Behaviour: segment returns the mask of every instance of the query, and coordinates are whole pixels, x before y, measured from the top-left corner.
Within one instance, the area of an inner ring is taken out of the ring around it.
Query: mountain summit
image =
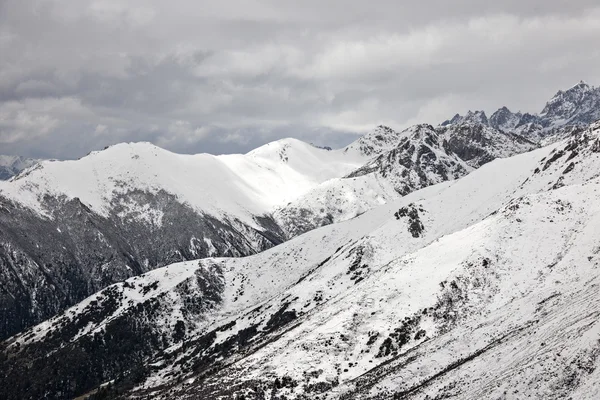
[[[549,101],[541,112],[540,117],[544,126],[559,125],[570,125],[589,124],[600,119],[600,88],[591,87],[586,83],[582,81],[565,91],[560,91]]]

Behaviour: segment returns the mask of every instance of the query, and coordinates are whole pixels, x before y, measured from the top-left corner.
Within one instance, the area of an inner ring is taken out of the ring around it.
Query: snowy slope
[[[128,367],[145,377],[131,394],[135,397],[172,398],[259,398],[268,394],[290,398],[341,398],[387,398],[395,393],[408,398],[453,394],[467,398],[496,397],[511,389],[543,399],[552,389],[561,395],[579,393],[585,398],[594,398],[599,389],[592,376],[596,362],[598,325],[593,317],[598,311],[594,302],[584,301],[597,295],[597,244],[593,233],[600,227],[599,210],[600,125],[566,141],[514,157],[492,161],[461,179],[430,186],[344,222],[314,230],[259,254],[239,259],[212,259],[166,267],[143,276],[112,287],[93,297],[114,305],[84,312],[90,300],[6,343],[13,358],[40,368],[36,390],[54,394],[44,379],[45,366],[67,354],[78,354],[83,345],[88,356],[61,368],[61,376],[77,381],[73,394],[80,394],[119,376],[103,338],[118,327],[144,332],[146,347],[134,353],[126,350]],[[77,372],[101,355],[109,364],[100,363],[86,381],[77,380]],[[551,357],[558,352],[566,363],[531,364],[532,357]],[[505,385],[483,367],[496,359],[497,371],[508,378]],[[210,300],[200,306],[181,300],[181,292],[189,298]],[[17,379],[21,367],[13,365],[7,379]],[[94,332],[94,342],[86,345],[90,332]],[[56,353],[55,342],[64,347]]]

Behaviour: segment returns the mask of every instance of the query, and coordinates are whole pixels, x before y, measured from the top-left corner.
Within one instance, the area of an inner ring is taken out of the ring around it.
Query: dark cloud
[[[273,139],[291,136],[321,145],[342,146],[379,123],[399,128],[418,122],[436,123],[466,109],[484,109],[488,113],[501,106],[536,112],[558,89],[568,87],[583,79],[592,84],[600,84],[600,50],[596,43],[600,33],[600,8],[595,1],[517,1],[487,2],[476,0],[407,2],[347,0],[289,2],[246,0],[211,1],[109,0],[5,0],[0,2],[0,152],[40,157],[74,158],[119,141],[149,141],[177,152],[243,152]]]

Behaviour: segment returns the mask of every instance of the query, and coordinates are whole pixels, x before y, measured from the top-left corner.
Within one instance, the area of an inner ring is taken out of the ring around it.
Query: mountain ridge
[[[489,126],[498,130],[511,131],[526,137],[531,137],[535,141],[551,136],[562,137],[555,132],[566,126],[588,125],[600,119],[600,87],[593,87],[581,81],[567,90],[559,90],[545,105],[539,114],[522,113],[521,111],[514,113],[504,106],[495,111],[488,120],[484,111],[469,111],[464,117],[457,113],[452,119],[441,122],[441,126],[469,123],[476,123]]]

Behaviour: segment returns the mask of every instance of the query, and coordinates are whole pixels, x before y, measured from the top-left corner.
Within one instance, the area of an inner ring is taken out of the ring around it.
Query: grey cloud
[[[438,123],[455,113],[478,108],[490,112],[501,106],[535,112],[559,89],[569,87],[581,79],[600,85],[600,52],[595,45],[600,34],[600,8],[595,1],[520,1],[484,2],[476,0],[411,2],[342,0],[293,2],[246,0],[213,1],[99,0],[4,0],[0,8],[0,152],[40,157],[74,158],[116,142],[145,140],[178,152],[243,152],[273,139],[291,136],[321,145],[342,146],[381,122],[399,128],[418,122]]]

